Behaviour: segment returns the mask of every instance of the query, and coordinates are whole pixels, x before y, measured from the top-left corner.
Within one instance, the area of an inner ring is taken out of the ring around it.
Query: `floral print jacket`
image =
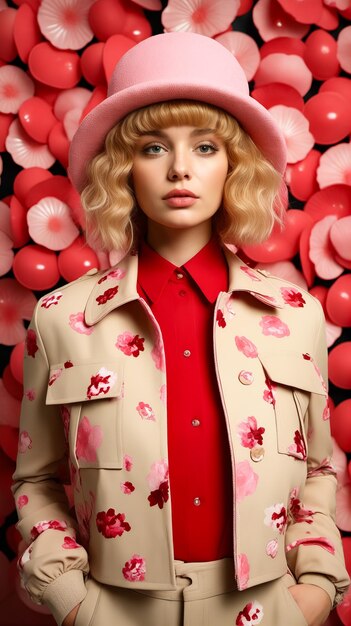
[[[59,622],[86,595],[84,580],[89,571],[100,582],[128,588],[153,589],[174,589],[171,505],[167,459],[166,378],[162,338],[156,319],[136,291],[138,257],[128,254],[115,268],[99,272],[95,270],[39,300],[26,338],[24,396],[20,427],[18,456],[13,488],[19,519],[17,526],[28,546],[18,563],[24,585],[35,602],[48,604]],[[237,256],[226,250],[229,272],[229,291],[218,295],[214,320],[214,348],[217,377],[226,420],[233,470],[235,577],[240,590],[280,577],[290,568],[297,580],[323,587],[337,603],[348,584],[339,533],[334,522],[336,478],[331,462],[331,443],[328,417],[325,330],[320,303],[298,287],[248,267]],[[63,484],[71,479],[75,509],[70,511]]]

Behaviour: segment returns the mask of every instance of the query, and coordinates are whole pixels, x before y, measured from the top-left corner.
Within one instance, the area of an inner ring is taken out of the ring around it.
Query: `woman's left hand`
[[[290,586],[288,590],[292,595],[306,619],[308,626],[322,626],[327,619],[331,610],[331,604],[329,596],[325,590],[315,585],[302,583]]]

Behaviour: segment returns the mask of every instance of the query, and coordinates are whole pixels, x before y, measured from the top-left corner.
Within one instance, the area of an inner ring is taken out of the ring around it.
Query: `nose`
[[[190,155],[187,155],[185,148],[180,148],[174,150],[168,172],[168,179],[173,181],[185,179],[189,180],[191,178],[191,174]]]

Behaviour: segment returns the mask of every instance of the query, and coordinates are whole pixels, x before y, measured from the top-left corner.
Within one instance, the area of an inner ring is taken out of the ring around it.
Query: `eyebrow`
[[[212,128],[201,128],[197,129],[196,127],[190,134],[192,136],[197,136],[205,134],[214,133],[216,133],[216,130]],[[155,130],[145,131],[140,133],[140,137],[145,136],[152,135],[162,137],[167,137],[167,133],[163,131],[158,129],[153,129]]]

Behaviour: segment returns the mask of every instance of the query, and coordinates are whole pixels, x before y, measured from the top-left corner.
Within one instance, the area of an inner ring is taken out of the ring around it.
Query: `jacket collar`
[[[98,272],[94,281],[94,285],[88,297],[85,309],[85,322],[88,326],[92,326],[103,318],[111,311],[128,302],[139,299],[137,289],[138,255],[128,254],[117,265],[102,272]],[[262,270],[252,269],[226,247],[224,250],[229,269],[229,292],[244,292],[248,293],[265,304],[274,308],[283,308],[285,304],[281,294]]]

